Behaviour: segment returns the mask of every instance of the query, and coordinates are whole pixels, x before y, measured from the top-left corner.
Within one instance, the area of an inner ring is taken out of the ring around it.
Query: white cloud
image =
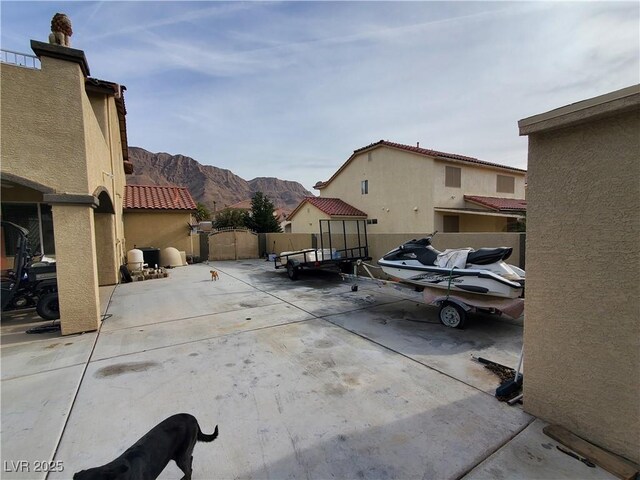
[[[129,142],[151,150],[181,153],[234,172],[246,179],[268,175],[302,182],[309,190],[316,181],[328,179],[356,148],[384,139],[472,156],[522,168],[526,166],[527,140],[518,136],[517,123],[519,119],[640,82],[639,32],[640,6],[636,3],[590,2],[228,2],[79,2],[55,6],[70,15],[74,24],[73,46],[85,49],[93,75],[127,85]],[[13,45],[22,32],[31,32],[35,23],[46,33],[53,9],[46,4],[30,5],[2,2],[2,38]]]

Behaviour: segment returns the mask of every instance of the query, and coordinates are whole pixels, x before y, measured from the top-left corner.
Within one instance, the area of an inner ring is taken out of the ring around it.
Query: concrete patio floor
[[[508,321],[485,315],[472,315],[465,331],[440,326],[435,308],[424,305],[411,292],[362,283],[356,293],[333,272],[303,273],[296,283],[266,261],[248,260],[194,265],[171,270],[168,278],[101,288],[104,321],[100,332],[63,337],[58,334],[25,335],[24,330],[35,320],[32,310],[2,316],[2,478],[45,478],[48,474],[34,471],[36,461],[56,459],[65,471],[49,473],[48,478],[70,478],[76,471],[111,461],[162,419],[179,412],[193,413],[206,434],[219,424],[220,436],[213,444],[196,444],[193,463],[194,479],[405,478],[447,479],[518,478],[615,478],[599,468],[590,468],[557,450],[553,441],[542,433],[543,422],[492,397],[499,380],[470,357],[481,356],[506,365],[516,365],[522,342],[522,321]],[[172,461],[159,478],[182,478],[179,470]],[[217,269],[221,280],[211,283],[209,269]]]

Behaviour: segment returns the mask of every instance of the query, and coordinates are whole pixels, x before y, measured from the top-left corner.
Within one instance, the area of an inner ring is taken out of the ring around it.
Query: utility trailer
[[[520,317],[524,311],[524,298],[507,298],[474,294],[464,292],[446,293],[441,289],[426,287],[418,287],[414,284],[404,283],[396,279],[392,280],[386,280],[375,277],[369,268],[381,268],[361,262],[356,262],[354,271],[341,273],[342,279],[351,282],[351,291],[357,291],[359,282],[372,283],[380,287],[387,286],[403,292],[413,291],[415,295],[421,297],[421,301],[427,305],[439,307],[439,320],[446,327],[463,329],[465,325],[468,312],[476,311],[499,315],[503,314],[514,319]],[[365,271],[367,275],[358,275],[359,266]]]
[[[276,269],[286,268],[288,277],[292,280],[296,280],[301,269],[336,269],[341,273],[353,272],[357,261],[370,261],[366,224],[366,220],[362,219],[357,220],[345,219],[338,220],[322,219],[319,222],[319,235],[315,243],[320,245],[313,248],[284,252],[274,257],[274,265]]]

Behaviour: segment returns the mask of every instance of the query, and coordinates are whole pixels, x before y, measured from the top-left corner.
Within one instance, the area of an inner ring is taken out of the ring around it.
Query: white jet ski
[[[516,298],[524,296],[525,271],[515,266],[507,264],[505,260],[512,254],[512,247],[484,248],[476,250],[470,248],[439,251],[432,246],[431,241],[435,233],[421,239],[408,241],[385,255],[378,262],[385,273],[401,282],[417,286],[443,289],[453,294],[460,292],[507,298]]]

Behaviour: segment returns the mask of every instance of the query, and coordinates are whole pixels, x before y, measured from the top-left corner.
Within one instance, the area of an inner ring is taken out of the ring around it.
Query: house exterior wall
[[[524,330],[526,377],[524,388],[525,410],[549,422],[560,424],[587,440],[640,463],[640,356],[640,293],[636,269],[639,264],[640,211],[640,88],[639,93],[625,98],[625,103],[634,102],[635,109],[608,113],[606,117],[589,117],[590,109],[578,110],[579,122],[562,126],[563,117],[557,116],[546,122],[554,128],[538,128],[526,125],[529,119],[521,121],[521,131],[529,135],[529,174],[527,226],[527,317]],[[594,108],[601,112],[614,103],[604,101]]]
[[[43,197],[44,202],[52,204],[53,209],[60,308],[63,334],[95,330],[99,324],[98,284],[116,284],[119,279],[117,266],[123,262],[124,240],[121,206],[125,180],[119,122],[114,98],[108,95],[87,95],[85,84],[85,76],[80,64],[72,58],[82,51],[49,46],[60,53],[73,52],[69,60],[42,55],[40,71],[3,63],[0,70],[1,120],[1,164],[2,172],[45,187],[52,193]],[[94,214],[95,201],[91,199],[98,190],[109,197],[115,207],[110,220],[102,218],[96,223],[85,215]],[[95,227],[100,229],[100,235],[96,235]],[[91,227],[91,232],[79,231]],[[104,232],[112,232],[106,238]],[[96,277],[89,279],[88,274]]]
[[[173,247],[180,251],[184,251],[187,255],[200,256],[200,251],[199,237],[195,234],[190,236],[188,225],[192,223],[191,213],[187,211],[172,211],[126,210],[124,216],[124,222],[127,250],[144,247],[152,247],[162,249],[169,247]]]
[[[434,211],[434,207],[453,208],[465,208],[464,194],[510,198],[525,198],[525,173],[484,166],[471,165],[466,162],[447,162],[422,155],[385,146],[381,146],[356,155],[333,180],[320,190],[320,196],[338,198],[366,213],[370,220],[376,219],[378,223],[369,225],[370,233],[385,233],[402,232],[423,233],[435,231],[442,218]],[[461,188],[445,187],[445,171],[447,165],[461,168]],[[497,174],[514,177],[514,194],[497,192]],[[465,231],[477,225],[484,231],[493,225],[502,229],[503,220],[495,222],[483,219],[467,222]],[[368,180],[368,194],[361,194],[361,184],[362,180]],[[460,221],[461,229],[465,222]],[[297,231],[294,224],[292,231]],[[291,221],[296,224],[297,218]]]
[[[330,217],[316,207],[308,203],[306,203],[297,211],[293,217],[290,217],[291,225],[291,233],[295,234],[306,233],[319,233],[319,219],[328,219]]]
[[[432,191],[425,185],[431,185],[434,164],[433,160],[419,155],[390,148],[382,147],[360,153],[324,188],[320,192],[320,197],[333,197],[338,198],[367,214],[370,220],[377,220],[377,224],[372,224],[368,226],[371,233],[401,232],[424,232],[433,230],[433,200]],[[368,180],[368,194],[361,194],[361,184],[362,180]],[[414,211],[416,205],[418,210]]]

